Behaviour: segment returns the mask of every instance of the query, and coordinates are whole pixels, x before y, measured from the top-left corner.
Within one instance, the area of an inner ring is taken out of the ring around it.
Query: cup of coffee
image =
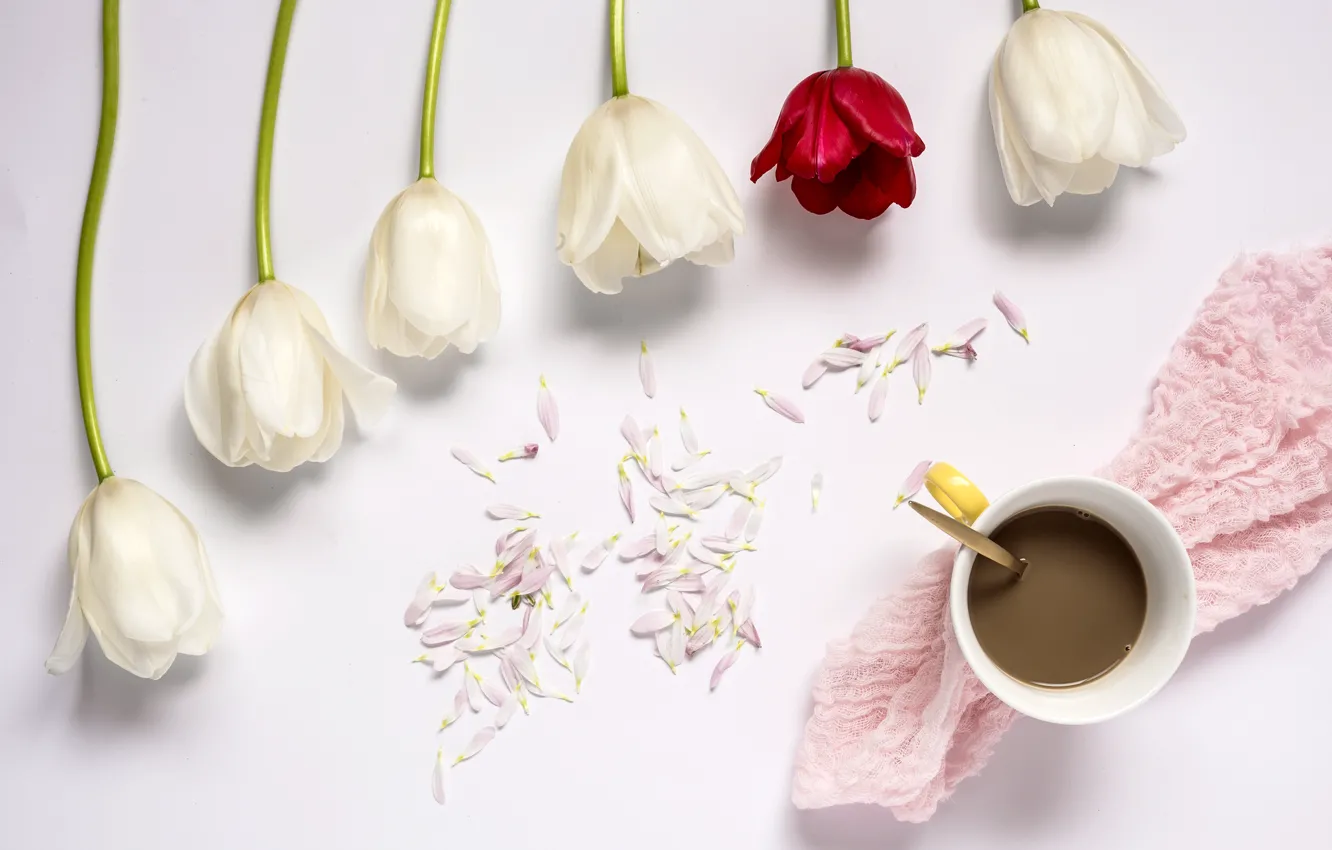
[[[974,484],[949,464],[936,463],[925,476],[926,488],[946,511],[1026,562],[1022,576],[962,546],[955,559],[950,588],[950,616],[962,654],[982,683],[1003,702],[1030,717],[1062,724],[1089,724],[1113,718],[1139,705],[1162,688],[1181,663],[1194,633],[1197,592],[1189,556],[1177,532],[1154,506],[1130,490],[1098,478],[1079,476],[1047,478],[1018,487],[990,503]]]

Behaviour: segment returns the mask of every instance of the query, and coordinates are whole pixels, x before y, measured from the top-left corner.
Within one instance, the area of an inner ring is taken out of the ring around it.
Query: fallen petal
[[[1026,320],[1024,315],[1017,305],[997,290],[992,297],[995,305],[1013,330],[1024,338],[1029,344],[1030,340]]]
[[[774,456],[746,473],[745,477],[751,485],[756,486],[770,479],[780,470],[783,460],[782,456]]]
[[[448,621],[432,627],[421,634],[420,640],[422,644],[428,647],[438,647],[452,642],[463,637],[478,621]]]
[[[684,496],[683,501],[687,506],[695,511],[707,510],[723,497],[729,488],[722,486],[715,486],[706,489],[688,493]]]
[[[697,437],[687,414],[681,407],[679,428],[682,446],[688,455],[697,455],[699,451]]]
[[[523,520],[535,518],[541,518],[539,514],[527,510],[510,504],[500,503],[487,506],[486,511],[493,519],[514,520]]]
[[[548,653],[553,660],[562,667],[569,669],[571,665],[566,658],[564,651],[553,641],[548,638],[544,641],[544,645]]]
[[[539,450],[538,444],[534,443],[528,443],[517,449],[507,452],[497,459],[502,462],[517,459],[524,459],[536,457]]]
[[[435,572],[431,571],[421,579],[404,614],[404,622],[407,627],[414,627],[420,625],[425,619],[435,599],[444,589],[438,582]]]
[[[888,386],[887,377],[889,370],[885,367],[871,393],[868,409],[868,417],[871,422],[876,422],[882,415],[886,402]]]
[[[701,542],[704,547],[714,552],[728,554],[743,551],[756,551],[755,547],[746,541],[733,539],[721,536],[709,536],[702,538]],[[743,529],[743,522],[740,527]]]
[[[557,612],[552,623],[552,633],[576,615],[583,607],[583,601],[581,596],[576,592],[572,592],[566,598]]]
[[[493,475],[479,460],[473,453],[464,448],[459,447],[455,447],[450,450],[453,457],[466,466],[474,473],[489,480],[494,484],[495,480]]]
[[[761,640],[752,619],[746,619],[737,631],[738,637],[746,641],[756,648],[762,648]]]
[[[508,691],[500,682],[495,679],[481,677],[472,670],[472,675],[477,677],[481,690],[486,699],[498,708],[502,708],[505,703],[508,699]]]
[[[469,702],[465,686],[457,691],[451,705],[442,719],[439,729],[442,730],[456,722],[468,708]]]
[[[890,373],[898,366],[908,361],[916,350],[923,342],[928,332],[928,323],[923,323],[913,329],[902,338],[892,359],[886,368],[885,374]]]
[[[828,367],[821,356],[808,366],[802,376],[802,387],[807,389],[819,380],[827,372]]]
[[[437,752],[436,762],[432,771],[431,783],[432,795],[437,804],[443,805],[446,801],[448,778],[448,772],[443,762],[442,747]]]
[[[727,538],[734,540],[741,536],[747,523],[753,507],[752,502],[745,501],[737,505],[725,528],[724,533]]]
[[[650,534],[636,540],[620,546],[617,554],[620,559],[627,562],[640,559],[655,551],[656,538],[655,534]]]
[[[716,638],[712,628],[698,628],[693,634],[689,636],[686,646],[686,657],[692,658],[697,653],[713,643]]]
[[[460,754],[455,758],[454,765],[474,757],[482,751],[495,736],[497,730],[492,726],[487,726],[478,731]]]
[[[633,456],[643,460],[647,455],[647,444],[643,437],[642,432],[633,418],[627,415],[621,423],[621,433],[630,447]]]
[[[794,403],[782,397],[761,389],[756,389],[755,392],[759,394],[769,408],[791,421],[801,425],[805,422],[804,415]]]
[[[495,717],[495,726],[499,729],[503,729],[513,717],[518,707],[518,700],[514,696],[509,696],[500,707]]]
[[[653,610],[643,614],[631,624],[630,631],[634,634],[642,636],[653,634],[674,624],[679,618],[677,614],[669,610]]]
[[[649,398],[654,398],[657,390],[657,384],[654,364],[645,341],[641,341],[641,346],[639,364],[639,375],[644,393]]]
[[[460,590],[475,590],[487,586],[491,577],[480,574],[474,567],[464,566],[450,576],[449,584]]]
[[[693,454],[688,455],[672,463],[672,470],[679,472],[687,469],[705,457],[711,454],[711,450],[704,450]]]
[[[884,334],[866,338],[861,338],[848,343],[848,346],[854,350],[868,353],[874,349],[879,348],[896,333],[895,329],[889,331]]]
[[[528,531],[527,527],[521,526],[517,526],[511,530],[502,534],[497,538],[495,546],[495,553],[498,558],[514,542],[521,537],[522,534]]]
[[[932,464],[931,460],[924,460],[916,465],[901,486],[894,501],[894,508],[915,496],[922,487],[927,473]]]
[[[587,674],[590,662],[590,644],[584,639],[574,650],[571,669],[574,676],[576,693],[581,693],[581,685]]]
[[[617,532],[591,548],[585,555],[581,562],[581,568],[587,572],[595,571],[603,564],[621,535]]]
[[[652,478],[660,480],[664,472],[661,440],[659,432],[654,426],[651,436],[648,441],[648,454],[649,472]]]
[[[987,321],[983,318],[978,318],[965,323],[950,334],[943,344],[932,350],[937,353],[945,353],[959,349],[969,345],[972,339],[987,328]]]
[[[469,665],[464,664],[464,679],[468,705],[473,712],[480,711],[485,701],[485,697],[480,688],[479,678],[473,675]]]
[[[656,650],[659,657],[665,662],[672,673],[676,673],[677,662],[673,661],[672,644],[672,631],[664,629],[657,632],[655,638]]]
[[[879,365],[879,349],[875,348],[867,352],[866,357],[859,368],[855,390],[858,393],[863,387],[874,379],[875,372]]]
[[[649,499],[650,506],[660,514],[665,515],[692,517],[696,516],[696,512],[687,504],[674,498],[659,494],[653,494]]]
[[[751,543],[756,539],[758,533],[763,519],[764,511],[764,503],[759,502],[753,504],[752,508],[746,520],[743,531],[745,540]]]
[[[859,366],[866,358],[866,353],[846,346],[833,346],[820,354],[820,359],[828,368],[837,369],[845,369]]]
[[[930,381],[932,367],[927,348],[923,344],[917,347],[916,352],[912,357],[913,378],[918,390],[918,404],[923,404],[923,400]]]
[[[709,689],[714,690],[719,684],[724,673],[733,666],[738,657],[738,654],[742,643],[737,643],[736,647],[721,658],[715,668],[711,676]]]
[[[538,395],[537,410],[539,421],[551,442],[555,442],[559,429],[559,414],[555,400],[547,384],[545,377],[541,375]]]
[[[659,511],[654,527],[655,548],[658,554],[664,557],[669,553],[670,549],[669,529],[664,514]]]
[[[539,605],[530,606],[525,609],[522,635],[518,640],[517,645],[529,653],[534,652],[543,635],[542,623],[543,617],[543,608]]]
[[[822,472],[816,472],[811,480],[811,491],[812,511],[817,513],[822,492],[824,479]]]
[[[619,481],[619,493],[621,501],[627,512],[631,523],[635,521],[635,508],[631,481],[626,472],[622,462],[618,464],[617,470]]]
[[[677,579],[669,585],[671,588],[676,589],[683,593],[702,593],[706,586],[701,575],[693,572],[686,572],[679,575]]]

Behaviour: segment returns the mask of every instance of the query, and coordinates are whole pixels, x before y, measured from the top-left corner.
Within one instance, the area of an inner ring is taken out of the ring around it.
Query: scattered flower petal
[[[466,687],[464,686],[457,691],[450,707],[446,712],[441,721],[439,729],[442,730],[457,722],[469,705]]]
[[[586,553],[581,562],[582,569],[589,572],[594,571],[599,568],[606,559],[620,537],[617,532],[594,546]]]
[[[480,621],[473,620],[471,621],[449,621],[434,626],[422,633],[420,639],[421,643],[428,647],[439,647],[457,640],[462,637]]]
[[[645,341],[641,341],[639,365],[639,375],[644,393],[649,399],[654,398],[657,390],[657,382],[654,364]]]
[[[488,701],[498,708],[503,706],[508,698],[508,690],[494,678],[483,678],[472,669],[471,675],[476,678],[483,694]]]
[[[469,565],[465,565],[450,576],[449,584],[460,590],[475,590],[485,586],[490,582],[490,577],[481,574],[474,568]]]
[[[540,515],[514,505],[503,503],[498,503],[487,506],[486,511],[493,519],[510,520],[522,520],[540,518]]]
[[[495,717],[495,726],[499,729],[503,729],[513,717],[518,707],[518,701],[515,697],[509,696],[500,707]]]
[[[750,484],[755,486],[765,482],[771,478],[780,470],[783,460],[782,456],[775,456],[759,464],[754,468],[745,473],[745,477]]]
[[[913,329],[901,339],[893,358],[886,368],[885,374],[890,373],[898,366],[908,361],[924,340],[928,332],[928,323],[923,323]]]
[[[572,567],[569,556],[569,545],[576,536],[576,532],[568,537],[558,538],[551,542],[550,547],[552,559],[555,563],[556,568],[564,579],[567,586],[572,587]]]
[[[723,555],[713,551],[698,543],[691,542],[688,546],[688,555],[699,563],[718,569],[725,569],[726,560]]]
[[[493,475],[479,460],[473,453],[464,448],[458,447],[455,447],[450,450],[454,458],[467,467],[476,474],[489,480],[494,484],[495,480]]]
[[[699,452],[697,437],[687,414],[681,407],[679,428],[682,446],[686,452],[691,455],[697,455]]]
[[[737,633],[738,637],[749,643],[756,648],[762,648],[761,640],[752,619],[746,619],[742,625],[738,628]]]
[[[517,449],[507,452],[499,457],[498,460],[503,462],[515,459],[524,459],[536,457],[539,450],[538,444],[534,443],[528,443]]]
[[[879,349],[875,348],[868,351],[865,359],[862,363],[858,372],[855,390],[857,393],[867,384],[874,380],[875,372],[879,365]]]
[[[446,801],[448,778],[448,772],[443,762],[442,747],[437,752],[436,762],[432,771],[431,783],[432,795],[435,801],[440,805],[444,805]]]
[[[817,513],[823,488],[824,478],[822,472],[816,472],[812,478],[811,483],[811,491],[812,511]]]
[[[923,344],[918,346],[912,358],[913,378],[918,390],[918,404],[923,404],[923,400],[930,381],[932,367],[927,348]]]
[[[623,462],[619,462],[617,469],[619,482],[619,493],[621,501],[627,512],[631,523],[635,521],[636,515],[633,495],[632,484],[625,470]]]
[[[655,633],[655,643],[658,656],[665,662],[672,673],[676,673],[678,662],[674,661],[672,630],[664,629]]]
[[[538,554],[537,562],[539,566],[525,575],[521,576],[520,581],[513,589],[518,596],[525,596],[539,592],[544,588],[547,582],[556,569],[556,565],[553,559],[548,559],[540,555],[540,550],[536,550]]]
[[[724,496],[728,488],[720,485],[686,494],[682,500],[687,506],[695,511],[705,510],[711,507]]]
[[[543,637],[543,608],[539,605],[526,607],[524,614],[524,621],[522,635],[518,640],[517,645],[529,653],[533,653]]]
[[[714,552],[726,554],[744,551],[755,551],[755,547],[746,541],[719,536],[710,536],[702,538],[701,542],[704,547]],[[743,529],[743,522],[740,527]]]
[[[751,501],[744,501],[736,507],[727,524],[724,533],[727,538],[734,540],[741,537],[753,507]]]
[[[664,513],[658,512],[657,518],[654,524],[654,529],[655,547],[658,554],[664,557],[670,550],[669,528]]]
[[[830,369],[847,369],[861,365],[866,358],[866,353],[846,346],[834,346],[821,353],[820,360]]]
[[[573,618],[563,627],[556,643],[566,652],[576,643],[580,636],[585,622],[585,617],[580,615]]]
[[[807,389],[819,380],[827,372],[828,368],[821,355],[808,366],[802,376],[802,388]]]
[[[532,658],[527,652],[508,652],[507,657],[518,677],[533,687],[540,687],[539,676]],[[520,688],[515,688],[516,692]]]
[[[507,548],[498,556],[492,575],[495,575],[517,561],[528,556],[531,552],[537,533],[535,529],[527,529],[521,534],[514,538]]]
[[[581,595],[575,592],[568,595],[557,612],[552,623],[552,632],[573,618],[583,607],[583,601]]]
[[[950,334],[942,345],[931,349],[936,353],[955,353],[960,350],[969,349],[972,339],[987,328],[987,320],[983,318],[977,318],[964,324]],[[971,349],[973,356],[967,359],[974,359],[974,349]]]
[[[761,389],[756,388],[755,392],[761,396],[768,407],[782,416],[795,423],[800,424],[805,423],[804,415],[794,403],[782,397]]]
[[[732,614],[731,621],[736,628],[750,618],[756,595],[752,585],[745,584],[733,591],[728,597],[727,602]]]
[[[557,437],[559,429],[559,412],[554,398],[543,374],[539,379],[540,383],[538,395],[537,412],[539,421],[551,442],[554,442]]]
[[[881,346],[896,333],[895,329],[882,334],[871,337],[858,339],[846,344],[854,350],[867,353]]]
[[[653,610],[643,614],[631,624],[630,631],[634,634],[642,636],[656,633],[673,625],[678,619],[678,615],[670,610]]]
[[[524,526],[517,526],[511,530],[500,535],[497,539],[495,545],[495,555],[499,556],[507,549],[529,529]]]
[[[495,736],[497,730],[492,726],[487,726],[478,731],[467,745],[454,761],[455,765],[478,755]]]
[[[678,472],[687,469],[705,457],[711,454],[711,450],[704,450],[697,453],[688,455],[673,462],[671,466],[673,470]]]
[[[745,523],[743,531],[745,540],[751,543],[756,539],[758,533],[763,519],[764,511],[764,502],[754,503]]]
[[[1025,317],[1017,305],[1000,292],[996,290],[993,299],[995,305],[1013,330],[1022,336],[1029,344],[1030,340]]]
[[[652,478],[660,480],[664,472],[662,448],[659,431],[654,427],[648,442],[648,450],[649,472]]]
[[[649,499],[650,506],[660,514],[665,515],[692,517],[696,516],[696,511],[687,504],[674,498],[659,494],[653,494]]]
[[[548,638],[543,642],[549,656],[558,664],[566,669],[571,669],[571,666],[565,655],[564,651],[551,639]]]
[[[469,665],[464,663],[464,686],[466,690],[467,701],[471,711],[476,712],[480,711],[485,701],[485,697],[481,690],[479,680],[476,676],[473,675]]]
[[[703,472],[690,474],[679,478],[674,489],[691,490],[699,490],[714,486],[725,482],[738,473],[734,470],[727,470],[718,472]]]
[[[582,640],[574,650],[571,666],[571,671],[574,675],[575,687],[575,693],[581,693],[581,685],[586,677],[590,662],[590,645],[587,640]]]
[[[931,460],[924,460],[916,465],[901,486],[894,501],[894,508],[916,495],[924,484],[925,476],[932,464]]]
[[[675,581],[670,584],[670,587],[677,590],[682,593],[700,593],[704,591],[706,586],[701,575],[693,572],[683,572]]]
[[[709,690],[714,690],[719,684],[724,673],[733,666],[738,657],[740,649],[744,644],[738,641],[736,647],[724,655],[715,667],[710,679]]]
[[[889,369],[885,367],[871,393],[868,409],[868,417],[871,422],[876,422],[882,415],[886,402],[888,386],[888,375]]]
[[[686,657],[691,658],[697,653],[711,644],[717,638],[712,628],[701,627],[695,630],[693,634],[689,636],[686,646]]]
[[[628,444],[634,457],[641,461],[647,457],[647,444],[635,420],[627,414],[621,424],[620,432]]]
[[[425,619],[435,599],[445,588],[438,583],[436,573],[432,571],[424,576],[418,585],[409,604],[405,611],[404,620],[405,626],[412,627],[420,625]]]

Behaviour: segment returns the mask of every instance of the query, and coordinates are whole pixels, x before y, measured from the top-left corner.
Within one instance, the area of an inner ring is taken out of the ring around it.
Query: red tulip
[[[924,143],[916,133],[906,104],[898,91],[877,75],[856,67],[841,67],[808,76],[793,90],[784,103],[771,139],[751,164],[751,180],[755,182],[775,166],[778,182],[791,178],[793,192],[805,209],[821,216],[839,207],[850,216],[868,220],[878,217],[893,203],[909,208],[917,193],[912,158],[924,152]]]

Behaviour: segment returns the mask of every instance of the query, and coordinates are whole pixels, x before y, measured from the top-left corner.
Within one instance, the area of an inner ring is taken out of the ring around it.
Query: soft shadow
[[[1073,242],[1082,240],[1105,225],[1127,182],[1132,182],[1134,169],[1120,168],[1114,185],[1097,195],[1060,195],[1052,207],[1042,202],[1026,207],[1015,204],[1008,193],[995,144],[989,109],[988,76],[981,88],[974,149],[978,160],[976,187],[977,220],[980,228],[990,236],[1017,243],[1034,242]]]
[[[713,297],[715,269],[696,265],[682,259],[645,278],[625,278],[622,293],[610,296],[589,291],[567,267],[561,267],[556,285],[565,292],[564,323],[569,329],[594,332],[612,338],[637,341],[684,323],[693,315],[702,311]]]
[[[462,355],[455,348],[451,347],[433,360],[416,357],[399,357],[383,349],[376,352],[379,372],[394,380],[402,394],[415,400],[437,399],[447,395],[453,390],[466,367],[477,365],[483,361],[483,346],[470,355]]]
[[[1019,718],[996,748],[994,755],[981,774],[962,782],[954,796],[940,806],[936,819],[966,818],[975,823],[983,823],[1011,839],[1047,833],[1053,817],[1068,810],[1079,793],[1079,786],[1073,780],[1086,765],[1082,749],[1087,730],[1073,726],[1064,726]]]
[[[868,804],[852,804],[822,809],[806,810],[792,809],[789,819],[792,831],[800,836],[803,847],[818,850],[908,850],[920,842],[923,826],[898,821],[887,808]]]
[[[318,482],[324,475],[324,464],[305,463],[286,473],[271,472],[255,465],[241,468],[229,467],[217,460],[197,441],[182,404],[178,409],[178,422],[174,432],[179,450],[191,459],[193,480],[206,488],[214,488],[226,494],[228,502],[251,517],[271,516],[276,507],[289,501],[294,490],[307,482]],[[354,418],[349,415],[344,434],[344,444],[357,439]]]
[[[98,726],[142,726],[155,722],[160,709],[170,704],[181,692],[194,686],[204,672],[207,662],[203,656],[178,656],[166,674],[159,681],[149,681],[133,675],[107,660],[91,635],[78,666],[67,675],[78,677],[78,696],[73,717],[76,723]]]
[[[775,233],[777,237],[768,240],[771,250],[784,261],[818,270],[818,275],[809,281],[824,290],[830,285],[854,285],[859,277],[848,273],[865,268],[874,258],[875,242],[892,236],[891,219],[900,211],[894,206],[874,221],[865,221],[848,216],[839,210],[821,216],[810,213],[802,208],[790,188],[790,182],[774,183],[765,178],[760,181],[762,200],[760,211],[762,229]],[[881,226],[883,235],[875,236]]]

